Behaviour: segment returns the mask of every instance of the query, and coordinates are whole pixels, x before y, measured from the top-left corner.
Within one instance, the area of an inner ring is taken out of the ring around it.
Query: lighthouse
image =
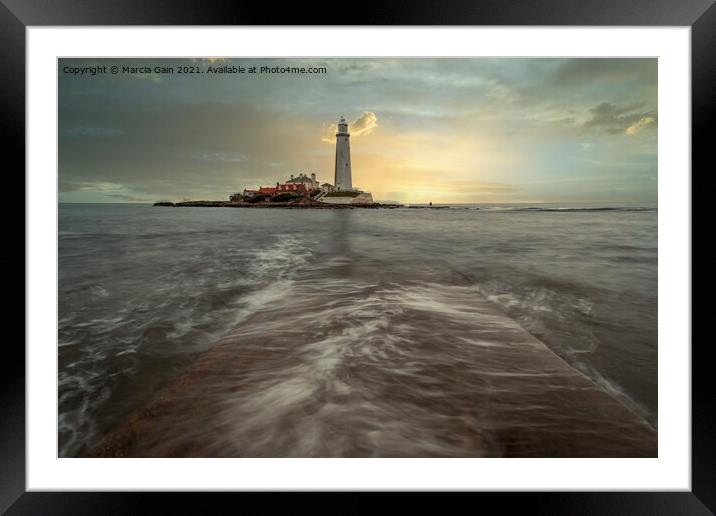
[[[335,179],[334,184],[337,190],[341,191],[352,190],[351,160],[350,155],[350,146],[349,141],[350,135],[348,131],[348,125],[343,116],[341,116],[338,125],[338,131],[336,135]]]

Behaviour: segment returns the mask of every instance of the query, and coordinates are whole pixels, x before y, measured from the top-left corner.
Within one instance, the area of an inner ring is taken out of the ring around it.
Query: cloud
[[[162,77],[154,74],[140,73],[136,73],[134,74],[128,74],[127,77],[131,79],[139,80],[140,81],[147,80],[157,84],[162,83],[163,81]]]
[[[609,134],[624,134],[632,135],[656,123],[656,118],[654,113],[645,113],[636,111],[640,106],[635,104],[619,106],[608,102],[604,102],[590,109],[591,118],[584,123],[582,129],[600,129]]]
[[[235,155],[219,152],[200,152],[189,155],[189,157],[194,160],[203,161],[220,162],[237,163],[241,163],[247,161],[247,157],[244,155]]]
[[[152,202],[156,200],[150,197],[144,196],[139,196],[128,194],[106,194],[107,198],[114,199],[125,202]]]
[[[553,86],[568,88],[578,88],[589,87],[597,83],[620,86],[650,85],[655,83],[657,72],[657,58],[635,59],[591,58],[576,58],[556,61],[559,65],[548,80]]]
[[[640,119],[627,128],[625,131],[626,135],[632,136],[640,132],[645,129],[655,125],[656,121],[654,117],[650,116],[645,116]]]
[[[67,192],[112,192],[122,190],[125,188],[122,184],[107,182],[77,181],[78,182],[66,181],[60,181],[60,191]]]
[[[519,189],[513,185],[502,183],[493,183],[474,181],[446,181],[443,183],[437,182],[437,187],[444,186],[447,191],[455,192],[459,192],[463,194],[509,194],[519,192]]]
[[[212,64],[216,62],[228,62],[232,61],[228,58],[222,57],[205,57],[203,58],[192,58],[189,60],[193,63],[197,63],[202,62],[200,63],[205,64],[207,63]]]
[[[66,133],[73,136],[104,137],[120,136],[125,132],[117,128],[81,125],[67,129]]]
[[[378,120],[377,115],[373,112],[364,112],[361,116],[349,124],[349,131],[352,137],[358,137],[370,134],[378,125]],[[335,143],[335,135],[338,129],[336,124],[334,123],[325,128],[321,140],[324,142],[332,144]]]
[[[360,136],[369,134],[378,126],[377,121],[377,116],[372,112],[364,112],[363,115],[353,122],[350,127],[350,131],[353,136]]]

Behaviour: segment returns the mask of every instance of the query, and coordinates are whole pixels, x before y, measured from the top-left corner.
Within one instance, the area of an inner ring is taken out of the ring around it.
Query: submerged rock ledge
[[[89,457],[375,456],[390,457],[429,456],[494,457],[658,457],[658,434],[646,421],[553,352],[549,348],[484,298],[470,297],[471,308],[476,316],[476,330],[487,336],[500,334],[500,343],[471,346],[470,363],[481,366],[474,371],[465,371],[463,362],[445,363],[442,376],[420,380],[426,389],[442,393],[434,404],[429,396],[419,402],[395,398],[395,415],[409,425],[430,425],[438,441],[452,444],[447,448],[420,447],[406,435],[403,440],[391,438],[373,447],[364,430],[338,418],[331,423],[339,432],[330,435],[351,445],[344,449],[330,449],[328,441],[318,440],[311,449],[293,449],[289,438],[300,429],[283,428],[279,439],[256,446],[262,434],[270,435],[269,429],[247,441],[238,440],[231,434],[244,425],[251,426],[237,410],[242,400],[262,393],[265,386],[247,371],[264,371],[268,375],[284,362],[295,343],[268,329],[276,314],[269,313],[258,323],[267,329],[261,340],[237,333],[225,337],[201,357],[175,382],[162,391],[157,397],[89,451]],[[376,383],[375,370],[347,363],[358,397]],[[398,393],[399,378],[390,375],[382,378],[387,390],[379,391],[383,397]],[[412,418],[418,410],[434,415],[427,421]],[[425,346],[429,339],[414,342],[415,347]],[[303,417],[309,420],[316,414],[307,413]],[[449,390],[448,404],[442,395]],[[446,383],[434,385],[430,382],[441,380]],[[396,422],[386,421],[387,429]]]

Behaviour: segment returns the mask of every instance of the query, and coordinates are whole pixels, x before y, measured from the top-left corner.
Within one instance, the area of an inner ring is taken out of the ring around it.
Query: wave
[[[565,207],[561,208],[531,207],[518,207],[514,208],[507,208],[508,211],[525,211],[548,212],[652,212],[657,211],[657,208],[645,207]]]
[[[440,210],[464,210],[481,211],[534,212],[553,212],[558,213],[581,212],[655,212],[659,209],[655,207],[636,207],[632,206],[612,207],[602,207],[598,206],[592,207],[566,207],[522,206],[499,206],[501,205],[489,206],[459,205],[441,205],[437,206],[417,205],[406,205],[405,207],[409,209]]]
[[[61,364],[58,380],[60,456],[76,456],[88,443],[92,443],[103,431],[97,424],[100,414],[117,412],[131,408],[112,397],[128,378],[146,378],[151,374],[166,381],[196,354],[205,352],[227,333],[260,311],[290,295],[295,277],[311,258],[310,246],[294,235],[277,234],[266,244],[252,248],[230,248],[217,255],[201,253],[199,260],[178,263],[155,276],[144,289],[133,290],[138,297],[120,300],[122,285],[107,283],[72,284],[66,291],[90,300],[102,316],[89,317],[90,311],[63,310],[70,303],[66,293],[61,302],[62,314],[59,319],[58,347]],[[142,396],[136,396],[132,403],[140,403]],[[166,371],[157,371],[161,363],[166,367]]]

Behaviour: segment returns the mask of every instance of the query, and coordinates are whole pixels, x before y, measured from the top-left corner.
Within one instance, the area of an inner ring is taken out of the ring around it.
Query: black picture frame
[[[394,1],[356,5],[349,25],[370,25],[637,26],[691,26],[692,120],[692,167],[706,168],[708,149],[712,146],[706,126],[714,120],[716,81],[716,7],[712,0],[604,0],[597,2],[566,0],[494,0],[474,2],[415,0],[409,3]],[[2,73],[2,135],[7,158],[13,156],[16,170],[25,168],[25,28],[31,26],[98,25],[340,25],[346,18],[335,5],[327,3],[284,3],[279,10],[266,3],[237,3],[225,0],[216,1],[84,0],[0,0],[0,69]],[[0,396],[0,512],[11,514],[85,514],[157,512],[152,505],[170,513],[172,505],[182,512],[209,512],[213,503],[224,504],[239,493],[217,495],[178,493],[131,493],[25,492],[25,353],[18,339],[7,339],[4,346]],[[480,503],[498,502],[501,511],[524,510],[545,514],[714,514],[716,510],[716,428],[713,407],[714,392],[708,357],[708,339],[692,345],[692,490],[688,492],[583,492],[479,493]],[[342,512],[367,512],[383,505],[382,496],[352,494],[338,504],[324,504],[325,508]],[[312,497],[293,495],[289,502],[293,509],[319,509]],[[13,198],[25,191],[24,183],[15,185]],[[424,509],[431,507],[424,498],[419,502]]]

